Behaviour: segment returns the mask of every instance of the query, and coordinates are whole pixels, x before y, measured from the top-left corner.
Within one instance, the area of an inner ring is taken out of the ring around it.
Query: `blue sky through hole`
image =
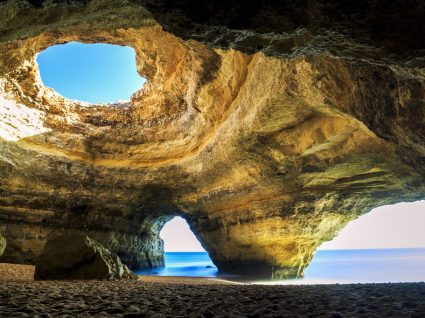
[[[135,51],[130,47],[105,44],[86,44],[75,42],[71,42],[66,44],[52,46],[41,52],[37,57],[41,78],[45,86],[53,88],[60,94],[66,98],[78,100],[91,103],[110,103],[129,100],[132,94],[143,86],[146,80],[137,73]]]
[[[347,225],[334,240],[322,244],[319,249],[359,249],[404,248],[425,247],[425,233],[423,229],[425,225],[425,201],[420,201],[409,203],[402,203],[394,205],[379,207],[364,215]],[[165,225],[160,234],[164,241],[166,252],[189,251],[204,251],[204,250],[184,219],[180,217],[176,217]]]

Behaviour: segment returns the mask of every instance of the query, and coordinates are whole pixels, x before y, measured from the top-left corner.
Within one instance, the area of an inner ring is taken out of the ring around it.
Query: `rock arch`
[[[423,124],[424,104],[424,66],[417,47],[410,46],[403,53],[376,35],[375,41],[360,37],[370,24],[352,24],[348,34],[344,27],[350,20],[329,24],[343,7],[333,7],[325,1],[309,1],[316,5],[293,9],[306,17],[277,27],[279,33],[270,33],[274,23],[261,30],[255,16],[239,24],[248,30],[234,29],[218,15],[209,25],[190,20],[190,16],[176,10],[181,25],[170,20],[162,2],[156,8],[148,1],[29,1],[8,1],[0,3],[0,230],[9,242],[2,260],[12,262],[33,263],[48,237],[55,232],[84,231],[120,256],[131,268],[159,265],[162,253],[155,226],[159,216],[166,216],[177,210],[184,211],[216,264],[222,269],[236,272],[259,271],[276,276],[300,276],[320,242],[330,239],[349,221],[379,205],[424,198],[425,129]],[[60,97],[40,83],[34,56],[47,46],[68,41],[98,42],[132,46],[136,51],[138,72],[150,81],[132,98],[131,105],[121,108],[87,107]],[[414,43],[399,36],[403,29],[396,29],[393,38]],[[370,14],[377,22],[383,16]]]

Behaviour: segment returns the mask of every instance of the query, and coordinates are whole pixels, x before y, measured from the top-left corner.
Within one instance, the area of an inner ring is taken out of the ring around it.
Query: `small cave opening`
[[[164,224],[160,232],[160,237],[163,241],[164,245],[164,254],[165,266],[163,267],[144,270],[139,273],[145,275],[174,276],[197,277],[216,277],[218,273],[217,267],[213,263],[207,251],[205,250],[185,219],[179,216],[176,216]]]
[[[425,201],[417,201],[383,206],[374,209],[351,222],[332,240],[321,244],[305,272],[304,283],[315,283],[319,282],[334,283],[365,283],[412,282],[425,281],[425,234],[423,230],[425,223]]]
[[[141,77],[137,71],[135,51],[132,47],[100,43],[90,44],[75,42],[70,42],[51,46],[39,53],[36,58],[41,79],[44,85],[54,90],[65,98],[91,104],[108,104],[112,105],[125,104],[130,102],[132,94],[141,89],[146,82],[145,78]]]

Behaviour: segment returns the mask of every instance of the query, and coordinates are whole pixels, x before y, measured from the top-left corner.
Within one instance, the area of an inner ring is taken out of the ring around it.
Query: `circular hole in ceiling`
[[[138,90],[145,84],[146,80],[137,73],[135,51],[131,47],[106,44],[87,44],[76,42],[71,42],[64,44],[56,45],[49,47],[38,54],[36,59],[38,64],[40,74],[43,84],[53,89],[65,98],[95,104],[112,104],[129,102],[132,94]]]

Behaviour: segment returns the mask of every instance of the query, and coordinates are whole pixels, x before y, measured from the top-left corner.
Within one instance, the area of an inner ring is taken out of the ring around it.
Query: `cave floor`
[[[138,281],[45,281],[39,282],[26,279],[12,281],[5,280],[3,275],[0,284],[0,317],[86,317],[90,316],[111,317],[403,317],[425,317],[425,283],[373,284],[277,286],[231,284],[204,279],[172,278],[159,278],[145,277]]]

